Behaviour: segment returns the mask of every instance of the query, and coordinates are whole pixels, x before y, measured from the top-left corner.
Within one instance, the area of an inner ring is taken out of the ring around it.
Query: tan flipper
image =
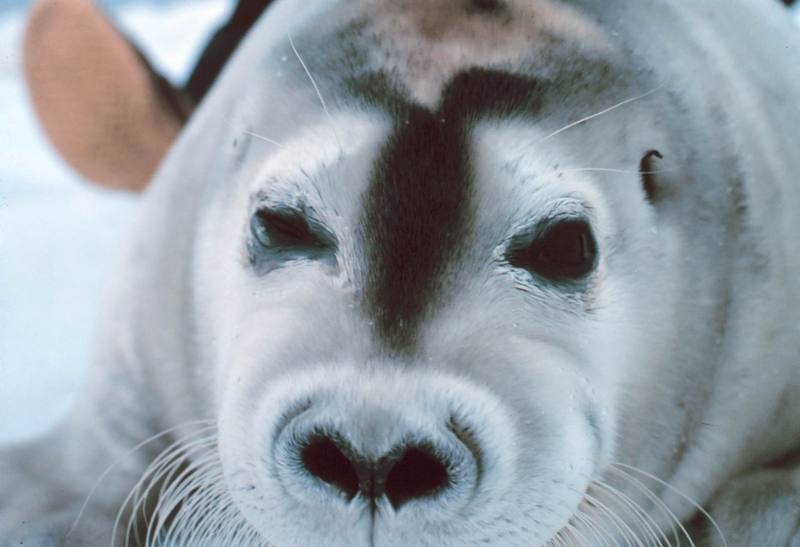
[[[101,11],[88,0],[39,0],[31,10],[24,40],[24,69],[34,108],[49,138],[64,159],[89,180],[106,187],[136,191],[143,189],[179,132],[192,107],[191,102],[184,94],[171,86],[149,66],[146,60]]]

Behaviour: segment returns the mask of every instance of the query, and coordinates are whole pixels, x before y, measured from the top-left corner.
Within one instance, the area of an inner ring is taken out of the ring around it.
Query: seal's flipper
[[[31,11],[24,41],[24,70],[34,108],[49,138],[64,159],[85,177],[103,186],[136,191],[144,188],[192,109],[192,102],[153,70],[142,54],[137,50],[97,7],[87,0],[65,0],[58,2],[40,0]]]

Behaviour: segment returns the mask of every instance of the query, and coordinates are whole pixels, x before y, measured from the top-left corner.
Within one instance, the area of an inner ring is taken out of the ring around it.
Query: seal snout
[[[343,501],[348,505],[367,507],[390,515],[410,505],[451,509],[468,503],[479,484],[481,475],[481,444],[465,434],[471,427],[456,426],[457,420],[446,412],[447,404],[441,404],[440,412],[422,413],[416,409],[336,397],[313,402],[307,409],[286,422],[276,434],[271,448],[275,473],[287,492],[303,503],[320,504],[335,510]]]
[[[433,496],[447,488],[450,482],[450,463],[445,451],[426,443],[412,443],[398,446],[377,460],[373,460],[357,453],[337,434],[329,435],[316,433],[305,443],[300,446],[300,455],[305,471],[319,480],[336,488],[350,500],[358,495],[373,501],[385,496],[395,509],[412,500]]]
[[[421,545],[423,536],[440,533],[456,539],[453,531],[469,524],[466,515],[485,515],[494,519],[496,499],[502,499],[515,485],[514,471],[519,455],[518,434],[514,418],[497,394],[465,377],[441,373],[422,367],[392,367],[392,363],[372,369],[336,363],[290,373],[272,383],[267,391],[258,391],[259,406],[237,405],[221,424],[220,454],[231,496],[248,523],[271,544],[336,547],[346,545]]]

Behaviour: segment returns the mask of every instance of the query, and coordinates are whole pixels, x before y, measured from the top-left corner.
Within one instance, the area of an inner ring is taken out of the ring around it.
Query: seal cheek
[[[605,452],[604,432],[597,408],[592,404],[585,404],[583,410],[583,416],[588,426],[594,440],[594,444],[595,452],[594,457],[595,461],[599,461]]]

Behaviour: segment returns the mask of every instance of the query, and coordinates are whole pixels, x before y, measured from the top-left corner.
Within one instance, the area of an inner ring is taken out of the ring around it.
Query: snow
[[[82,384],[90,357],[92,334],[103,285],[135,213],[137,201],[133,195],[101,191],[85,183],[67,167],[50,148],[35,121],[20,75],[20,41],[24,18],[22,11],[0,12],[0,196],[0,401],[0,442],[35,436],[49,427],[69,409]],[[210,32],[232,7],[230,0],[200,0],[158,6],[154,4],[127,4],[109,12],[157,67],[175,81],[183,81]]]
[[[18,10],[2,9],[0,13],[0,442],[34,436],[51,426],[70,407],[81,385],[89,358],[91,337],[99,300],[109,269],[126,234],[137,205],[134,196],[99,191],[81,181],[49,148],[33,118],[20,75],[19,44],[24,15]],[[112,10],[115,3],[108,0],[102,2],[156,66],[176,81],[183,80],[208,33],[232,7],[232,0],[207,0],[135,3],[129,1]],[[800,24],[800,8],[795,14]]]

